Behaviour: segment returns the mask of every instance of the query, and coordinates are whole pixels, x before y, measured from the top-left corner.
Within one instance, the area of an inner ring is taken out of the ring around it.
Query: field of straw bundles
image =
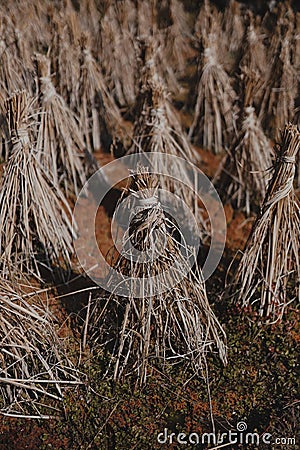
[[[300,449],[299,326],[300,274],[300,16],[296,1],[251,2],[195,0],[11,0],[0,5],[0,450],[73,450],[222,449]]]

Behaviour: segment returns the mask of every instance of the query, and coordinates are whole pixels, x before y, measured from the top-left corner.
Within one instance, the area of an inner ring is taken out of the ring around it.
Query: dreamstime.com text
[[[213,450],[210,446],[218,446],[217,448],[225,447],[232,444],[249,444],[259,446],[260,444],[296,446],[296,437],[274,437],[269,433],[265,433],[261,435],[255,432],[247,432],[247,424],[244,422],[239,422],[236,427],[236,430],[230,430],[226,432],[210,433],[206,433],[200,434],[195,432],[187,433],[180,432],[178,433],[170,432],[166,427],[163,431],[158,433],[157,440],[159,444],[178,444],[183,446],[188,445],[199,445],[208,446]]]

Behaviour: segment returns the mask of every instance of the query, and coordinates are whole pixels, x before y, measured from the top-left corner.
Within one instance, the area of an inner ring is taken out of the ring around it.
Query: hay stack
[[[230,0],[229,4],[225,10],[223,18],[223,27],[227,42],[227,48],[229,52],[233,52],[235,53],[239,51],[241,47],[245,30],[245,26],[243,18],[241,9],[241,5],[238,1],[234,0]]]
[[[235,300],[243,307],[250,305],[262,316],[271,321],[275,321],[281,318],[288,304],[296,298],[300,300],[299,282],[300,278],[300,264],[299,255],[300,241],[299,237],[300,221],[300,213],[299,204],[294,193],[293,184],[295,173],[295,163],[300,144],[300,134],[295,125],[287,125],[281,134],[281,143],[277,150],[277,158],[274,168],[274,173],[269,185],[260,213],[257,217],[231,286],[230,291]]]
[[[256,114],[255,105],[259,99],[265,70],[263,60],[264,53],[254,27],[251,15],[250,22],[246,37],[246,42],[244,48],[244,55],[240,64],[240,75],[239,79],[241,104],[241,117],[238,123],[238,136],[234,141],[215,178],[216,185],[224,202],[230,200],[236,208],[244,208],[248,216],[252,210],[258,210],[266,194],[267,180],[272,163],[273,152],[269,141],[266,137]]]
[[[285,124],[294,120],[295,112],[295,100],[298,94],[298,75],[292,59],[294,47],[294,32],[293,23],[294,15],[292,10],[285,11],[285,6],[282,6],[281,12],[278,16],[278,20],[270,45],[269,53],[270,57],[268,63],[270,68],[269,75],[263,86],[264,94],[259,115],[261,121],[264,128],[272,138],[279,139],[278,131],[283,128]]]
[[[77,108],[80,113],[80,119],[87,148],[90,152],[95,151],[100,149],[109,150],[111,142],[117,138],[121,141],[123,135],[126,140],[126,129],[120,111],[115,102],[114,99],[108,90],[100,68],[93,56],[91,52],[88,35],[83,35],[81,42],[81,63],[79,93],[78,103]]]
[[[6,103],[8,124],[10,137],[10,151],[8,160],[4,166],[4,174],[1,181],[0,198],[0,243],[1,271],[3,276],[7,275],[8,268],[31,270],[39,274],[38,261],[41,256],[46,259],[46,263],[53,263],[70,265],[70,256],[73,252],[72,239],[74,238],[75,232],[68,217],[71,213],[67,201],[56,185],[53,185],[50,175],[41,165],[38,152],[32,145],[33,139],[31,122],[31,105],[24,91],[8,99]]]
[[[109,90],[114,93],[116,99],[119,106],[123,107],[127,107],[134,104],[136,96],[136,75],[138,72],[136,52],[134,42],[134,38],[136,31],[136,13],[135,2],[128,0],[120,2],[111,2],[102,19],[100,25],[100,36],[101,46],[100,53],[102,67],[106,75],[107,83]]]
[[[230,78],[219,61],[218,52],[218,47],[220,39],[217,33],[213,32],[209,34],[207,39],[203,39],[204,52],[203,53],[203,61],[199,61],[199,77],[193,123],[192,124],[189,131],[189,137],[193,142],[213,151],[215,153],[219,153],[231,142],[235,132],[236,108],[235,109],[236,95],[232,87]]]
[[[173,237],[179,231],[173,221],[166,216],[158,200],[158,189],[159,185],[157,177],[148,173],[146,168],[140,168],[133,177],[131,191],[141,194],[137,209],[133,211],[130,225],[124,234],[122,253],[115,262],[113,267],[120,275],[122,281],[116,283],[114,272],[109,280],[110,285],[122,290],[122,284],[128,293],[125,298],[112,294],[109,298],[97,300],[89,321],[91,336],[91,343],[95,343],[100,330],[102,342],[107,342],[113,357],[111,363],[114,368],[114,379],[118,380],[134,372],[141,384],[145,383],[154,363],[160,367],[182,361],[190,363],[197,374],[201,373],[207,352],[214,348],[218,349],[221,360],[226,363],[225,334],[213,313],[208,302],[204,283],[200,274],[191,273],[188,267],[189,258],[193,257],[189,248],[185,247],[184,240],[180,243]],[[133,257],[131,252],[132,246],[139,251]]]
[[[38,134],[37,143],[37,148],[42,150],[39,153],[40,162],[52,176],[54,185],[63,187],[65,194],[69,196],[73,194],[78,195],[79,191],[86,181],[86,177],[87,167],[84,165],[86,157],[84,141],[76,118],[67,105],[65,101],[56,91],[51,79],[50,68],[50,61],[46,56],[40,55],[36,55],[38,66],[42,108],[41,113],[41,121]]]
[[[31,290],[29,294],[5,280],[0,282],[0,339],[1,343],[0,350],[0,413],[8,416],[36,418],[47,418],[62,409],[60,403],[63,399],[63,390],[64,386],[80,383],[78,375],[72,364],[65,355],[61,342],[56,333],[53,317],[42,306],[42,302],[38,295]]]
[[[208,220],[204,219],[202,212],[198,206],[198,199],[194,192],[197,187],[197,174],[191,165],[189,174],[185,160],[197,164],[199,158],[190,145],[182,129],[174,109],[168,99],[168,96],[164,86],[159,77],[157,76],[154,61],[150,58],[147,62],[141,89],[136,106],[136,120],[134,124],[133,139],[133,145],[128,149],[128,154],[140,153],[142,152],[161,153],[182,158],[184,162],[177,158],[172,159],[172,167],[170,167],[170,159],[162,158],[154,158],[153,164],[155,173],[168,174],[172,174],[172,176],[160,175],[160,182],[161,188],[173,193],[180,197],[193,213],[201,228],[203,234],[201,238],[205,239],[210,233]]]

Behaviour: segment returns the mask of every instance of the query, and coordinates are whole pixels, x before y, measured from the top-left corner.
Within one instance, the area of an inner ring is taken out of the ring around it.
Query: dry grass
[[[117,141],[126,140],[126,129],[119,109],[116,104],[112,95],[108,90],[100,68],[92,54],[89,42],[88,34],[82,37],[81,45],[81,71],[78,104],[78,108],[80,115],[80,120],[87,148],[90,152],[102,149],[108,149],[112,140],[119,139]]]
[[[157,178],[147,172],[147,168],[140,168],[133,177],[131,189],[142,196],[140,209],[132,215],[130,227],[125,233],[123,241],[123,254],[119,256],[114,264],[114,269],[120,273],[124,286],[131,294],[125,297],[120,297],[113,294],[108,298],[96,300],[89,322],[92,346],[99,339],[106,342],[112,353],[111,366],[113,366],[114,379],[119,380],[134,372],[140,384],[145,383],[153,365],[163,366],[182,361],[192,365],[196,374],[201,375],[206,353],[217,348],[222,361],[226,364],[225,334],[212,311],[208,302],[204,283],[200,274],[190,273],[187,260],[193,256],[183,241],[179,243],[173,235],[179,231],[171,220],[167,218],[159,203],[157,193],[159,186]],[[140,252],[132,258],[130,249],[132,245]],[[111,280],[111,286],[115,285],[114,273]]]
[[[87,168],[84,164],[85,160],[85,147],[84,142],[79,125],[73,112],[70,110],[65,101],[56,91],[51,79],[50,66],[50,60],[45,56],[38,54],[36,57],[38,65],[42,110],[40,114],[41,120],[39,127],[37,142],[37,148],[41,150],[38,155],[41,163],[52,177],[55,185],[63,188],[67,196],[74,194],[78,195],[79,191],[86,181],[86,176]]]
[[[33,146],[31,105],[24,91],[8,99],[6,103],[7,113],[7,120],[10,138],[10,151],[8,159],[4,166],[4,173],[1,181],[0,198],[0,241],[1,273],[5,277],[10,266],[16,269],[33,270],[35,274],[39,273],[38,261],[41,256],[46,259],[46,263],[64,263],[70,266],[70,256],[73,252],[72,240],[76,235],[69,219],[71,211],[65,198],[57,186],[53,185],[50,175],[41,165],[38,152]]]
[[[1,363],[0,384],[0,413],[9,416],[33,417],[38,418],[53,416],[61,411],[63,396],[63,390],[66,386],[80,383],[78,373],[65,354],[61,342],[56,333],[53,318],[45,309],[39,296],[30,287],[30,293],[26,293],[29,286],[23,289],[6,280],[0,282],[0,312],[1,316],[0,329],[0,359]]]
[[[286,5],[281,7],[281,12],[278,16],[278,21],[270,44],[268,65],[269,67],[269,75],[263,87],[264,91],[259,117],[265,129],[268,130],[269,135],[279,139],[279,130],[284,127],[286,123],[293,121],[295,114],[295,100],[298,94],[299,77],[293,63],[292,57],[294,37],[293,24],[294,18],[294,14],[290,7],[286,12]]]
[[[203,39],[204,52],[198,67],[199,76],[194,113],[194,119],[189,131],[189,137],[194,142],[202,146],[207,149],[211,149],[214,153],[218,153],[225,149],[229,144],[235,134],[236,108],[235,110],[236,95],[232,87],[230,78],[222,66],[218,54],[218,49],[219,41],[218,34],[211,32],[207,39]]]
[[[300,213],[299,204],[293,189],[293,184],[295,173],[295,163],[300,144],[300,134],[296,126],[287,125],[281,134],[281,143],[277,150],[277,158],[274,168],[274,173],[269,185],[260,213],[257,217],[232,284],[230,288],[231,293],[239,304],[244,307],[250,305],[257,310],[259,315],[264,317],[271,321],[275,321],[281,318],[288,304],[295,299],[300,299],[299,289],[300,269],[299,251],[300,245],[299,233],[300,225]]]

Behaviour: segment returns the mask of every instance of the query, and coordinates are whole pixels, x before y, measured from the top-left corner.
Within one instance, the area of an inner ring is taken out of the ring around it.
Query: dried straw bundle
[[[186,12],[185,13],[183,4],[177,0],[170,0],[166,2],[167,13],[169,20],[168,26],[160,30],[162,34],[163,42],[162,41],[163,47],[162,51],[165,63],[168,67],[172,66],[178,76],[185,74],[187,60],[191,55],[191,34]]]
[[[298,94],[298,76],[295,68],[292,62],[292,47],[293,35],[288,22],[283,24],[280,22],[275,30],[273,42],[270,48],[271,58],[269,62],[270,70],[269,75],[263,87],[264,91],[259,117],[265,130],[267,130],[271,137],[279,138],[276,134],[279,130],[283,128],[286,123],[293,121],[295,114],[295,100]]]
[[[240,74],[240,91],[242,95],[244,104],[246,106],[255,106],[256,110],[259,111],[261,107],[262,98],[264,93],[263,87],[269,74],[269,70],[267,62],[266,49],[263,40],[264,35],[261,32],[251,11],[249,11],[247,15],[247,20],[248,24],[244,38],[244,44],[242,50],[243,54],[239,64]]]
[[[134,42],[134,38],[136,31],[136,13],[135,2],[128,0],[124,0],[121,2],[111,2],[102,19],[100,25],[100,34],[101,44],[100,57],[107,80],[108,86],[111,92],[113,92],[119,105],[123,107],[134,104],[136,96],[136,73],[138,72],[136,52]]]
[[[91,53],[87,35],[82,37],[81,68],[78,105],[78,109],[80,114],[80,120],[82,127],[87,149],[91,152],[95,150],[99,150],[101,147],[106,150],[110,148],[111,142],[115,139],[122,140],[122,136],[126,137],[126,129],[120,111],[108,89],[100,68]]]
[[[270,142],[266,137],[253,107],[255,96],[259,91],[261,86],[260,79],[260,71],[257,63],[254,59],[257,53],[252,54],[252,48],[256,41],[254,30],[250,29],[247,34],[248,39],[248,43],[245,54],[241,61],[239,81],[242,101],[240,122],[238,134],[231,147],[226,158],[222,162],[219,170],[215,177],[215,181],[223,201],[230,200],[236,208],[244,208],[248,216],[250,211],[257,210],[265,197],[267,184],[266,179],[268,172],[272,165],[273,152]]]
[[[33,67],[27,41],[23,39],[21,33],[16,27],[9,15],[0,10],[0,62],[0,88],[8,95],[17,90],[26,88],[30,92],[32,93],[34,88]]]
[[[201,7],[195,23],[195,37],[198,42],[203,46],[203,42],[206,42],[208,39],[210,34],[213,32],[220,37],[222,33],[222,14],[219,12],[214,4],[208,0],[204,0],[204,1]],[[221,46],[223,41],[220,41]]]
[[[122,253],[114,264],[114,270],[120,272],[122,280],[118,286],[124,284],[128,290],[128,296],[122,297],[112,294],[101,307],[102,299],[97,300],[89,322],[92,336],[90,341],[95,343],[100,330],[102,338],[112,346],[112,362],[115,381],[131,373],[136,373],[140,384],[145,383],[152,363],[163,365],[184,361],[191,363],[196,373],[200,373],[207,353],[213,346],[218,349],[221,360],[226,364],[225,334],[212,311],[208,302],[204,283],[201,276],[190,272],[187,261],[191,255],[191,250],[186,247],[183,240],[180,244],[173,235],[180,231],[165,214],[158,200],[158,177],[149,174],[145,168],[140,168],[133,177],[131,190],[140,194],[140,205],[134,210],[129,228],[124,235]],[[137,255],[132,256],[131,251],[132,246],[139,251]],[[111,287],[116,285],[115,274],[111,278]]]
[[[42,107],[41,116],[41,122],[39,128],[37,142],[37,148],[42,150],[39,154],[39,158],[41,163],[52,176],[54,184],[62,186],[67,196],[74,194],[77,195],[80,189],[86,181],[86,173],[87,169],[84,165],[86,152],[83,138],[75,116],[69,108],[64,100],[56,91],[50,76],[50,61],[46,56],[40,55],[36,56],[38,65]]]
[[[79,21],[78,15],[74,10],[72,6],[67,1],[67,8],[62,11],[54,9],[51,13],[51,45],[49,55],[51,62],[51,67],[55,76],[55,87],[57,91],[63,98],[72,111],[76,111],[78,96],[80,69],[80,48],[79,44],[81,35],[81,27]],[[45,73],[39,76],[50,76]]]
[[[242,124],[237,138],[220,168],[215,178],[215,182],[217,186],[223,201],[229,200],[233,203],[235,207],[245,209],[247,216],[252,211],[258,208],[265,197],[267,184],[266,177],[272,165],[272,150],[270,142],[266,137],[257,118],[254,107],[250,106],[244,108]]]
[[[259,315],[275,321],[281,318],[287,305],[296,297],[300,300],[299,286],[300,272],[299,250],[300,246],[299,232],[300,226],[300,212],[299,205],[293,190],[293,183],[295,172],[295,162],[300,143],[300,134],[295,125],[287,125],[281,134],[281,143],[278,149],[277,159],[274,168],[274,173],[260,212],[256,220],[230,288],[230,292],[238,303],[244,307],[250,305],[258,310]]]
[[[161,81],[155,75],[151,76],[148,71],[148,79],[142,87],[137,102],[136,111],[137,111],[133,134],[133,143],[128,152],[130,154],[144,152],[152,152],[164,153],[182,158],[196,164],[198,159],[196,154],[190,145],[183,131],[172,106],[168,100],[166,91]],[[207,221],[204,220],[198,206],[198,201],[193,191],[196,181],[196,173],[191,174],[187,172],[186,165],[176,158],[172,162],[172,177],[165,176],[161,175],[160,180],[161,188],[169,192],[175,192],[193,212],[198,220],[204,234],[209,234]],[[169,160],[161,158],[155,158],[153,162],[153,169],[155,173],[170,174]],[[150,72],[155,69],[150,60],[148,68]],[[176,173],[178,173],[177,179],[175,179]]]
[[[225,10],[223,18],[223,27],[226,38],[227,51],[232,52],[238,52],[242,44],[245,30],[245,26],[243,18],[241,9],[241,5],[238,1],[234,0],[230,0],[229,4]]]
[[[51,263],[64,263],[70,266],[70,256],[73,252],[72,242],[75,232],[67,216],[72,214],[65,198],[57,187],[53,185],[50,177],[40,163],[37,151],[31,145],[30,104],[24,91],[8,99],[6,103],[11,147],[9,158],[4,167],[4,175],[1,182],[0,197],[0,251],[2,276],[6,276],[10,265],[16,269],[25,269],[29,272],[32,268],[35,273],[39,274],[38,260],[42,255],[46,256],[47,261]]]
[[[235,105],[236,99],[236,95],[232,87],[230,78],[219,62],[217,48],[219,41],[218,36],[214,34],[210,34],[208,38],[204,43],[204,54],[203,63],[199,62],[199,72],[200,74],[197,91],[197,97],[194,114],[194,119],[189,131],[189,136],[194,142],[199,144],[215,153],[221,152],[232,140],[235,130],[235,120],[236,110]]]
[[[42,300],[33,292],[26,294],[7,281],[0,281],[0,339],[1,343],[0,350],[0,395],[0,411],[3,415],[36,418],[48,418],[47,413],[53,415],[58,410],[58,401],[63,400],[63,385],[80,384],[78,373],[65,355],[62,345],[56,333],[53,318],[42,306]]]

